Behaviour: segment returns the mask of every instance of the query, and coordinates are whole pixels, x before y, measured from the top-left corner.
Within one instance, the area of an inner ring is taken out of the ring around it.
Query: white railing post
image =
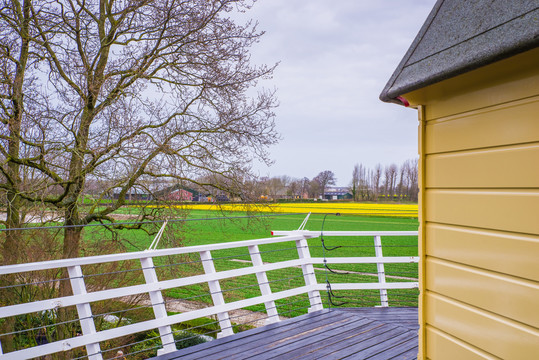
[[[226,336],[233,335],[233,331],[232,326],[228,312],[222,312],[217,314],[218,320],[221,328],[221,332],[216,335],[219,338]],[[218,280],[212,280],[208,282],[209,288],[214,305],[217,306],[225,305],[224,297]],[[208,249],[207,251],[201,251],[200,256],[204,270],[206,274],[212,274],[216,273],[215,267],[212,258],[211,253]]]
[[[95,324],[93,319],[91,307],[89,303],[82,303],[76,305],[82,332],[83,335],[96,334]],[[87,294],[87,292],[83,276],[81,266],[77,265],[78,266],[71,266],[67,267],[69,277],[72,289],[74,295],[82,295]],[[86,349],[89,360],[103,360],[99,343],[86,344]]]
[[[381,240],[381,236],[374,236],[375,255],[378,261],[377,264],[378,279],[380,284],[385,284],[386,282],[385,270],[384,263],[379,260],[383,260],[383,256]],[[380,289],[380,301],[382,307],[387,307],[389,306],[388,302],[387,289]]]
[[[176,347],[171,327],[167,325],[168,326],[162,326],[158,328],[163,348],[158,350],[158,355],[169,353],[177,350]],[[161,290],[157,290],[148,292],[154,313],[155,318],[158,319],[166,318],[168,316]],[[140,261],[146,283],[146,284],[150,284],[159,282],[155,269],[153,258],[149,257],[141,258]]]
[[[256,275],[260,290],[262,296],[267,296],[271,295],[271,288],[269,284],[266,272],[262,271],[263,272],[257,272]],[[272,323],[280,321],[276,306],[274,300],[264,302],[266,310],[268,317],[266,320],[267,324]],[[257,245],[252,245],[248,247],[252,262],[253,267],[258,267],[264,265]]]
[[[310,252],[308,247],[308,243],[305,237],[301,239],[296,241],[296,245],[298,253],[299,258],[303,260],[309,260],[307,264],[301,265],[305,282],[306,285],[314,287],[317,285],[317,281],[313,265],[311,260],[310,262],[311,257]],[[308,293],[310,304],[309,312],[315,311],[323,309],[323,306],[319,291],[317,290],[308,291]]]

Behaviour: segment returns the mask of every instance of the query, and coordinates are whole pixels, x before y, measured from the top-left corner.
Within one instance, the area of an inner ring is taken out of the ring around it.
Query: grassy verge
[[[223,214],[212,211],[193,210],[188,218],[202,220],[170,225],[172,231],[175,227],[181,227],[184,236],[183,243],[189,246],[270,237],[272,230],[288,230],[297,229],[305,217],[302,214],[253,219],[237,218],[245,214],[236,212]],[[417,231],[418,224],[416,218],[402,218],[344,215],[339,217],[327,216],[323,230],[403,231]],[[374,256],[373,237],[349,238],[325,237],[325,243],[328,248],[340,247],[330,252],[323,249],[319,238],[308,240],[312,257],[323,257],[324,253],[332,257]],[[328,280],[333,283],[344,282],[378,282],[376,264],[345,264],[343,265],[332,265],[330,269],[341,272],[336,274],[324,269],[322,264],[314,267],[318,283],[324,283]],[[250,275],[226,280],[220,282],[226,301],[229,302],[261,295],[255,275]],[[217,272],[251,266],[247,248],[212,251]],[[267,272],[272,291],[277,292],[305,285],[301,268],[288,268]],[[384,256],[417,256],[417,237],[383,237]],[[294,242],[260,246],[262,260],[269,263],[297,259],[297,252]],[[379,291],[350,292],[341,291],[333,293],[344,298],[332,298],[333,303],[344,303],[348,306],[371,306],[379,303]],[[192,286],[168,290],[166,296],[179,299],[202,302],[210,304],[212,300],[206,283]],[[385,270],[388,282],[409,281],[417,276],[417,264],[387,264]],[[307,295],[277,302],[280,311],[295,316],[305,312],[308,306]],[[172,274],[181,273],[185,276],[203,273],[196,254],[188,259],[178,259],[178,263],[194,262],[175,266]],[[393,305],[416,305],[417,290],[394,290],[389,293],[394,298]],[[314,230],[321,230],[323,214],[312,214],[305,229]],[[149,240],[142,237],[133,240],[141,246],[146,245]],[[264,304],[248,308],[253,311],[264,311]],[[225,220],[209,220],[221,215],[230,216]],[[163,269],[159,278],[168,278]],[[328,299],[323,295],[327,307]]]

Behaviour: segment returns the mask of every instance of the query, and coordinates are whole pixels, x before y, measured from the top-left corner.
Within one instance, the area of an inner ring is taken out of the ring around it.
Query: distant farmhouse
[[[230,199],[227,195],[223,194],[214,195],[210,194],[204,194],[200,193],[195,196],[193,196],[192,201],[197,202],[228,202],[231,200]]]
[[[167,200],[176,201],[193,201],[193,193],[184,189],[177,189],[168,194],[166,197]]]
[[[151,201],[155,200],[164,201],[193,201],[195,196],[197,197],[200,195],[196,191],[176,185],[171,186],[167,186],[161,190],[151,191],[143,187],[135,186],[128,191],[124,196],[126,201]],[[112,191],[112,199],[119,199],[121,195],[121,189],[117,188]]]
[[[325,190],[324,194],[323,199],[330,200],[345,200],[352,199],[352,195],[348,187],[329,187]]]
[[[194,196],[193,197],[193,201],[198,202],[207,202],[211,200],[211,197],[207,196],[209,195],[200,194],[200,193]]]
[[[149,201],[154,199],[154,196],[146,189],[145,189],[138,187],[133,187],[126,193],[124,197],[126,201]],[[116,200],[120,198],[121,194],[121,190],[119,189],[114,189],[112,194],[112,198]]]

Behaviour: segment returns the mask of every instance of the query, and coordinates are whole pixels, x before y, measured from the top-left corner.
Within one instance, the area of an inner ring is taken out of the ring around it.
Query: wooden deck
[[[154,358],[156,360],[182,359],[180,360],[197,359],[214,360],[221,359],[302,359],[306,360],[319,359],[416,359],[418,351],[418,308],[338,308],[337,309],[323,310],[219,339]]]

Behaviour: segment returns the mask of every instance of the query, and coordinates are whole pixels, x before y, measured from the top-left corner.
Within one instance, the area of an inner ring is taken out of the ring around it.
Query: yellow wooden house
[[[437,2],[419,33],[380,96],[382,100],[417,108],[419,120],[420,187],[420,310],[420,359],[539,359],[539,37],[539,1],[512,0],[476,1],[445,0]]]

